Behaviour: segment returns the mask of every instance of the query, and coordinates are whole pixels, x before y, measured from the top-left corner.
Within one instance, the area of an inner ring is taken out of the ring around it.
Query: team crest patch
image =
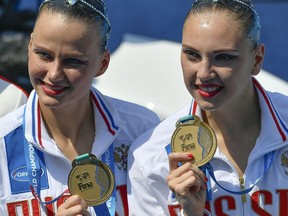
[[[277,160],[277,165],[282,175],[286,178],[288,178],[288,146],[284,148],[279,152],[277,159],[278,161]]]
[[[127,171],[127,160],[128,152],[130,145],[120,144],[122,145],[120,145],[116,147],[114,147],[114,159],[117,166],[120,170]]]

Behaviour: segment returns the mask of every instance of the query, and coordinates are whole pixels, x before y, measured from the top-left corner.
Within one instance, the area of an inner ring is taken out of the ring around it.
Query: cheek
[[[194,71],[190,69],[192,68],[182,67],[183,73],[184,85],[185,83],[186,88],[191,95],[195,89],[194,85],[196,80],[196,78],[194,77],[196,77],[195,73],[192,72]]]
[[[29,55],[28,64],[28,72],[30,77],[35,76],[38,72],[40,70],[39,67],[39,62],[38,64],[35,58],[35,56],[31,55]]]
[[[196,73],[195,68],[194,68],[192,63],[188,61],[181,61],[182,70],[184,81],[186,85],[190,83],[191,81],[195,79],[196,75]]]
[[[78,86],[78,85],[82,87],[87,86],[89,86],[92,82],[93,77],[90,72],[89,72],[86,70],[67,70],[65,73],[66,78],[69,82],[69,83],[73,85]]]
[[[40,74],[41,72],[42,74],[44,70],[45,72],[45,65],[39,58],[36,54],[32,52],[28,52],[28,72],[30,76],[36,76]]]

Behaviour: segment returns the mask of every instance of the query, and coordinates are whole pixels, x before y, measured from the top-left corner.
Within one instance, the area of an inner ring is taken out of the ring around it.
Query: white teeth
[[[199,87],[200,90],[207,92],[213,92],[218,90],[220,88],[218,87]]]

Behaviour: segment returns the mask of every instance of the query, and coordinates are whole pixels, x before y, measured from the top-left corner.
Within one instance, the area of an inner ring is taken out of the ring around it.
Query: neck
[[[81,103],[81,106],[78,106],[74,109],[70,108],[58,109],[53,109],[43,106],[41,109],[42,115],[44,120],[45,126],[50,136],[56,143],[58,147],[68,159],[73,160],[77,156],[86,153],[90,153],[92,149],[93,142],[95,137],[95,133],[94,114],[92,102],[91,103],[90,99],[88,103]]]
[[[209,124],[214,125],[214,127],[219,129],[224,136],[228,136],[232,134],[239,135],[246,131],[250,128],[260,128],[261,120],[261,111],[257,92],[255,88],[251,88],[251,89],[241,96],[238,97],[233,100],[226,106],[224,106],[215,111],[207,112],[206,111],[207,117],[208,122],[209,120]]]
[[[223,111],[204,112],[203,119],[211,126],[215,133],[217,138],[217,145],[220,150],[229,160],[235,168],[240,176],[242,176],[245,170],[250,153],[254,147],[257,139],[260,133],[261,125],[261,111],[259,103],[257,93],[250,100],[245,103],[239,104],[232,109],[230,108],[229,110]]]

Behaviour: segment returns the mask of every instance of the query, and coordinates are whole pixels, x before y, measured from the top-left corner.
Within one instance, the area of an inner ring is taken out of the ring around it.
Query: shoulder
[[[287,107],[288,104],[288,95],[285,95],[281,93],[277,92],[273,92],[267,91],[267,93],[271,99],[272,99],[274,103],[285,105],[285,103]]]
[[[281,93],[275,92],[267,92],[268,96],[269,94],[270,101],[271,99],[274,107],[282,118],[286,120],[287,123],[288,121],[288,95],[285,95]]]
[[[128,126],[132,125],[130,126],[141,129],[141,125],[145,131],[149,128],[156,125],[160,122],[160,120],[157,114],[151,110],[143,106],[133,103],[115,98],[110,97],[108,96],[104,96],[106,100],[113,110],[115,110],[120,119],[124,121],[127,127]]]
[[[0,117],[3,116],[9,112],[21,106],[27,102],[28,94],[21,88],[15,84],[4,78],[0,76],[0,93],[1,91],[0,98],[1,104],[3,104],[0,108]]]

